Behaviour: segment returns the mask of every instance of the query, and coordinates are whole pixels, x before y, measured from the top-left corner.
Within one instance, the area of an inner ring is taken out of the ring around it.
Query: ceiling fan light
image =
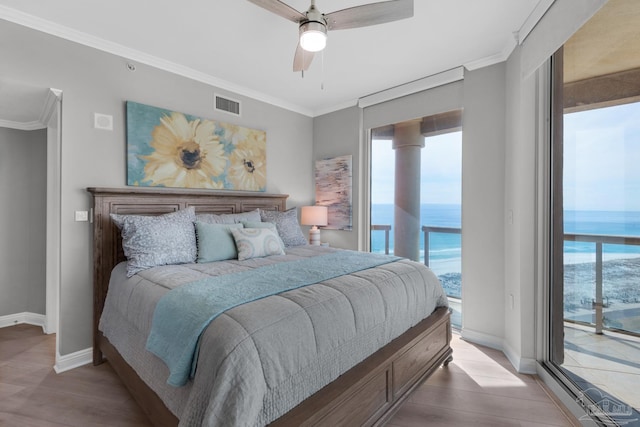
[[[310,52],[317,52],[323,50],[326,46],[327,35],[326,32],[326,26],[319,22],[310,21],[301,25],[299,30],[300,36],[300,44],[303,49]]]

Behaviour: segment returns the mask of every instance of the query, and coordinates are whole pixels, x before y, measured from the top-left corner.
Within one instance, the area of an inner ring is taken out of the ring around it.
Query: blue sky
[[[564,119],[564,209],[571,210],[640,211],[640,102],[567,114]],[[462,132],[455,132],[427,139],[425,147],[422,151],[422,164],[421,203],[435,203],[460,204],[462,144]],[[394,154],[390,140],[375,140],[372,152],[372,204],[393,204],[394,178]]]
[[[564,209],[571,210],[640,211],[640,102],[568,114],[564,117]],[[422,151],[421,203],[461,204],[461,131],[426,139],[426,147]],[[372,154],[372,204],[392,204],[394,187],[394,154],[390,140],[374,140]]]
[[[583,210],[640,211],[640,103],[635,103],[568,114],[564,117],[564,210]]]
[[[425,147],[421,152],[421,203],[450,204],[461,204],[461,132],[455,132],[428,138],[425,143]],[[394,184],[395,154],[391,146],[391,140],[374,140],[372,152],[372,204],[394,204]]]

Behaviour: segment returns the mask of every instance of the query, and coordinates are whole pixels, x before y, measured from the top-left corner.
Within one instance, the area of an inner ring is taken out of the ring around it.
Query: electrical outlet
[[[75,211],[75,221],[80,222],[84,222],[88,221],[88,211]]]

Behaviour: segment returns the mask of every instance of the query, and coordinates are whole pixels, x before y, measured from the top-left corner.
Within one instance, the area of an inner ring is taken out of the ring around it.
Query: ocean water
[[[439,278],[448,295],[459,298],[461,297],[461,235],[446,233],[430,233],[429,266]],[[461,205],[439,204],[422,204],[421,209],[421,225],[457,228],[461,228]],[[391,225],[389,248],[390,253],[393,254],[394,239],[393,232],[394,204],[373,204],[371,210],[371,223],[375,225]],[[385,249],[385,231],[372,231],[371,236],[371,252],[384,253]],[[420,260],[424,262],[424,243],[423,234],[420,230]]]
[[[640,212],[596,211],[568,211],[564,212],[564,227],[566,233],[613,235],[620,236],[640,236]],[[457,234],[432,233],[430,237],[429,265],[440,279],[448,295],[456,297],[461,296],[461,235]],[[423,204],[421,208],[421,225],[461,228],[461,205]],[[595,244],[586,242],[565,242],[564,249],[565,264],[578,264],[595,262]],[[371,210],[372,225],[392,225],[390,236],[390,253],[393,253],[393,226],[394,206],[390,204],[373,204]],[[605,244],[603,248],[603,257],[605,261],[635,258],[640,258],[640,246]],[[372,252],[384,253],[384,231],[373,231],[371,235],[371,244]],[[423,232],[420,232],[420,258],[424,260]]]
[[[564,211],[564,225],[565,233],[606,235],[617,236],[640,236],[640,212],[628,211]],[[564,242],[564,264],[575,264],[589,262],[595,262],[595,243],[583,242]],[[603,259],[607,260],[640,257],[640,246],[605,244],[603,248]]]

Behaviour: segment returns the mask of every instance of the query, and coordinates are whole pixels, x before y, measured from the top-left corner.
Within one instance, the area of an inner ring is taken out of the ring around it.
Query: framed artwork
[[[316,161],[315,166],[315,175],[316,205],[327,206],[328,210],[328,225],[323,228],[330,229],[345,230],[352,231],[352,155],[346,155],[328,159]]]
[[[127,113],[127,184],[133,186],[152,186],[182,188],[224,189],[233,190],[266,191],[266,132],[193,116],[186,114],[128,101],[126,105]]]

